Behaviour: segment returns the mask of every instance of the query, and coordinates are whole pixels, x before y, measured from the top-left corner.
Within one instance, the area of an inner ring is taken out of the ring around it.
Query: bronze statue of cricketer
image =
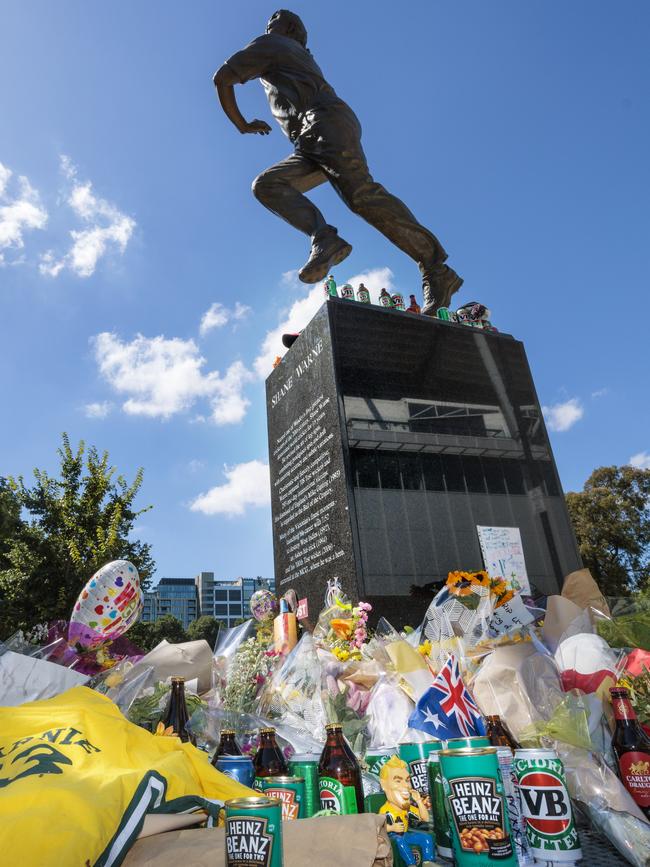
[[[311,254],[298,275],[305,284],[318,282],[349,255],[352,248],[325,219],[319,209],[303,194],[328,180],[351,210],[361,216],[418,263],[421,272],[424,300],[423,313],[433,315],[439,307],[446,307],[463,281],[445,262],[447,255],[437,238],[417,221],[405,204],[372,179],[361,143],[361,126],[355,114],[327,82],[307,46],[307,32],[300,18],[289,10],[278,10],[269,21],[265,33],[228,59],[215,74],[214,81],[223,111],[240,132],[267,135],[272,129],[262,120],[246,121],[239,111],[233,87],[259,77],[267,94],[272,113],[294,146],[294,152],[284,160],[264,171],[253,182],[253,193],[262,204],[311,238]]]

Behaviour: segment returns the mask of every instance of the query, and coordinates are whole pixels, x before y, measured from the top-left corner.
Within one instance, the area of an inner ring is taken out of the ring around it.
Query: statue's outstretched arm
[[[240,112],[235,98],[234,85],[240,82],[234,72],[228,65],[224,63],[215,74],[213,79],[223,111],[240,133],[255,133],[267,136],[271,131],[269,124],[261,120],[256,119],[251,122],[247,122]]]

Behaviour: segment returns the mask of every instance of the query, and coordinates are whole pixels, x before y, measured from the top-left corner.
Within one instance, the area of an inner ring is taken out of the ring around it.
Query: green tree
[[[212,616],[204,615],[191,622],[188,628],[187,633],[190,640],[198,640],[203,639],[207,641],[211,648],[214,648],[219,630],[222,624]]]
[[[588,567],[604,594],[608,596],[626,595],[635,590],[647,590],[650,586],[650,471],[627,466],[597,468],[586,481],[582,492],[571,492],[566,495],[566,501],[584,563]]]
[[[179,643],[188,641],[188,636],[181,622],[173,615],[167,614],[159,618],[156,622],[149,624],[152,641],[151,647],[155,647],[157,644],[166,639],[170,643]]]
[[[73,450],[67,435],[63,433],[58,476],[52,476],[45,470],[34,469],[34,483],[30,488],[21,477],[8,479],[0,489],[0,588],[0,638],[39,622],[68,618],[76,598],[92,573],[107,562],[122,558],[130,560],[138,569],[144,590],[155,568],[149,544],[130,538],[137,518],[151,506],[135,511],[133,503],[142,483],[143,471],[139,470],[131,484],[111,466],[107,451],[100,454],[94,446],[87,449],[83,441]]]

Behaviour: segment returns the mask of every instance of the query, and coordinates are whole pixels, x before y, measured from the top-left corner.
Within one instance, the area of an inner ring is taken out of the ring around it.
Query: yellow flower
[[[123,678],[121,674],[117,673],[112,673],[105,678],[105,683],[108,688],[113,688],[117,686],[122,682]]]
[[[422,655],[426,657],[430,655],[432,648],[431,641],[427,639],[423,643],[418,646],[418,652]]]
[[[172,726],[166,727],[163,722],[158,722],[156,730],[154,733],[155,736],[175,737],[176,734]]]
[[[348,650],[340,648],[335,648],[333,652],[336,657],[341,661],[346,661],[350,657],[350,653]]]

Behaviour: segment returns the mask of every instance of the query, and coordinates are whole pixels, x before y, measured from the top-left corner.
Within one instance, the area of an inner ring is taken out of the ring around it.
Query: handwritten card
[[[520,532],[518,527],[493,527],[476,525],[484,563],[486,569],[491,578],[502,578],[510,582],[515,591],[519,591],[525,596],[531,593],[525,562]]]
[[[510,631],[521,627],[533,622],[535,618],[531,611],[527,609],[522,600],[521,596],[518,593],[513,599],[496,609],[493,613],[488,629],[490,637],[497,637]]]

